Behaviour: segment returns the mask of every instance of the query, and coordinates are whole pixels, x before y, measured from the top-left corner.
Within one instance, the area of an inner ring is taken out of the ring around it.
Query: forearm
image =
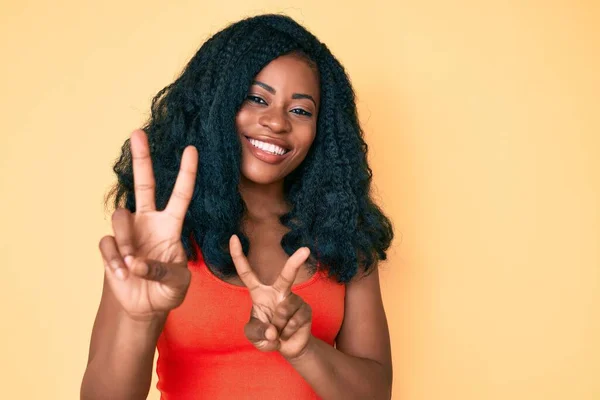
[[[150,321],[136,321],[124,316],[119,316],[117,328],[109,340],[104,341],[102,346],[90,361],[85,372],[81,389],[81,400],[106,399],[116,400],[123,399],[131,400],[136,399],[146,399],[151,384],[153,361],[157,342],[164,325],[166,317]]]
[[[391,398],[391,377],[387,377],[382,365],[372,360],[355,357],[345,354],[326,343],[312,336],[305,352],[297,358],[289,362],[311,386],[320,397],[325,400],[350,399],[369,399],[386,400]]]

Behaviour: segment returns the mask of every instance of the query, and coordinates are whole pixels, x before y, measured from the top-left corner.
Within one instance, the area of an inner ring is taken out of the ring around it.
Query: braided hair
[[[241,144],[235,128],[235,116],[242,105],[255,76],[272,60],[282,55],[296,53],[310,60],[319,73],[321,98],[316,137],[303,163],[284,180],[284,193],[292,209],[279,220],[290,230],[282,237],[281,246],[289,256],[303,245],[311,249],[311,266],[318,264],[339,282],[347,283],[360,271],[367,273],[383,260],[393,238],[392,224],[371,198],[370,193],[372,172],[367,162],[367,146],[358,120],[354,92],[344,68],[325,45],[306,29],[287,16],[268,14],[244,19],[230,25],[207,40],[194,55],[176,80],[158,92],[152,101],[150,117],[143,128],[147,133],[155,177],[157,210],[166,207],[177,177],[183,149],[193,144],[199,151],[198,171],[193,196],[184,221],[181,240],[190,260],[198,260],[193,240],[200,247],[204,260],[218,273],[225,277],[237,274],[228,249],[229,237],[235,233],[240,237],[244,251],[248,253],[249,241],[240,228],[246,208],[238,189],[241,161]],[[106,202],[135,212],[132,160],[128,138],[113,169],[119,180],[106,197]]]

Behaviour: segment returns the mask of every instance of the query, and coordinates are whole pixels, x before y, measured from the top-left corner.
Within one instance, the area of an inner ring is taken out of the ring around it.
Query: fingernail
[[[118,268],[115,272],[116,277],[121,280],[124,280],[125,278],[125,276],[123,268]]]
[[[277,333],[272,329],[269,328],[271,327],[268,327],[265,332],[265,338],[270,341],[272,341],[276,339],[277,337]]]
[[[133,256],[129,255],[124,258],[124,261],[128,268],[131,268],[133,260]]]

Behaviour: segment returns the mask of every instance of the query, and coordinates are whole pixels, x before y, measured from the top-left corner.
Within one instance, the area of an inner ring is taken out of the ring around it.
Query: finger
[[[280,338],[283,340],[287,340],[302,327],[311,322],[312,320],[312,309],[307,303],[303,303],[302,305],[296,312],[289,320],[286,325],[281,332]]]
[[[135,130],[132,134],[130,140],[133,167],[136,210],[137,214],[156,210],[155,199],[155,183],[147,135],[143,130]]]
[[[271,322],[277,329],[280,334],[288,322],[292,317],[300,308],[305,302],[299,296],[292,294],[286,298],[276,306]]]
[[[286,293],[290,292],[299,270],[310,255],[310,249],[304,247],[297,250],[286,262],[280,274],[272,286],[273,288],[282,293]]]
[[[180,168],[173,191],[166,208],[165,211],[176,219],[183,221],[192,197],[196,179],[198,162],[198,154],[197,149],[193,146],[187,146],[183,153]]]
[[[175,264],[170,264],[154,260],[143,260],[139,258],[132,258],[129,262],[129,268],[132,273],[137,276],[148,280],[160,282],[167,286],[179,289],[187,287],[190,281],[190,272],[186,266]]]
[[[244,255],[241,243],[237,235],[232,235],[229,242],[230,251],[236,270],[240,278],[246,287],[251,291],[259,287],[261,283],[252,270],[245,255]]]
[[[102,238],[99,243],[99,247],[104,263],[107,275],[110,279],[116,278],[120,280],[126,280],[129,274],[128,270],[118,249],[117,242],[113,236],[107,235]]]
[[[133,234],[133,216],[128,209],[118,208],[112,215],[112,224],[116,242],[120,254],[123,259],[127,256],[133,255],[135,252]]]
[[[254,317],[252,317],[249,322],[245,325],[244,330],[245,335],[250,342],[262,351],[271,351],[279,348],[279,344],[277,331],[275,327],[269,323],[263,322]]]

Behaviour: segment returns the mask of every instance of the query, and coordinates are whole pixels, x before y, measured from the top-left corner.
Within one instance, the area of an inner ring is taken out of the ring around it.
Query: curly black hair
[[[234,233],[239,235],[246,255],[250,245],[240,226],[247,209],[238,189],[241,160],[241,144],[235,128],[235,117],[245,99],[255,76],[272,60],[282,55],[296,53],[311,60],[320,77],[321,101],[315,139],[304,162],[284,180],[284,191],[291,208],[280,220],[289,230],[282,239],[281,245],[288,255],[304,245],[311,249],[311,266],[319,264],[338,282],[348,283],[360,270],[367,273],[384,259],[393,238],[392,223],[370,197],[372,173],[367,161],[367,147],[358,119],[353,88],[343,67],[326,46],[305,28],[287,16],[268,14],[244,19],[230,25],[207,40],[188,63],[179,77],[171,84],[159,91],[152,101],[150,117],[143,129],[147,132],[156,183],[156,205],[159,210],[166,206],[175,182],[184,148],[192,144],[199,150],[199,165],[193,197],[183,224],[182,243],[190,260],[198,260],[193,240],[200,247],[205,261],[216,272],[225,277],[237,274],[228,249],[229,238]],[[119,179],[106,198],[106,205],[113,199],[114,208],[123,207],[135,213],[132,162],[128,138],[113,169]]]

